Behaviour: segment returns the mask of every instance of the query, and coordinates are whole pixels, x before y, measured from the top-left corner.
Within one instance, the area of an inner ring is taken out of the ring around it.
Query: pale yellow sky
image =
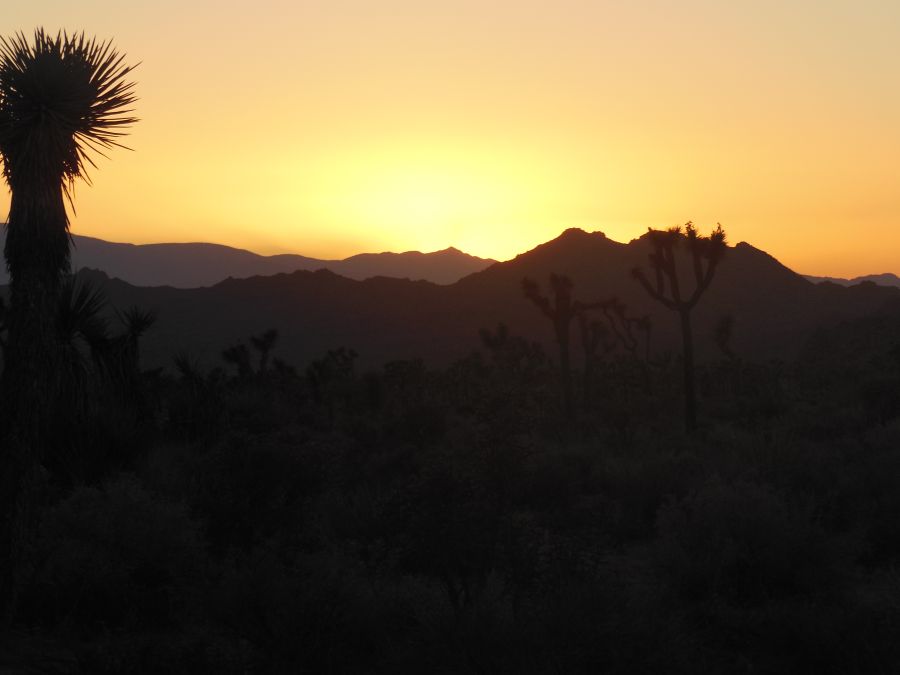
[[[343,0],[324,2],[123,2],[29,0],[4,9],[3,31],[68,28],[111,39],[141,67],[136,72],[139,122],[128,141],[134,152],[117,151],[93,173],[94,185],[77,188],[73,231],[118,242],[215,241],[267,253],[291,251],[328,259],[373,250],[434,250],[452,245],[477,255],[506,259],[576,225],[626,241],[651,227],[693,220],[704,229],[722,221],[732,242],[747,240],[801,272],[836,275],[896,271],[900,246],[900,3],[892,1],[602,2]],[[8,209],[8,196],[1,192],[0,213]]]

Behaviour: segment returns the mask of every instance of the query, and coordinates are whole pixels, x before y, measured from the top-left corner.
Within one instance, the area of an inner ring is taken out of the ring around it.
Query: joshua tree
[[[356,351],[342,346],[334,350],[328,350],[325,356],[312,362],[306,370],[306,375],[314,401],[318,405],[326,406],[329,428],[333,428],[335,416],[335,399],[339,389],[351,382],[354,376],[354,364],[358,355]]]
[[[559,362],[563,395],[564,412],[568,419],[572,419],[574,415],[573,392],[570,357],[570,324],[579,311],[577,303],[573,302],[572,289],[573,284],[569,278],[562,275],[550,274],[550,290],[552,294],[552,301],[542,294],[537,283],[527,278],[522,280],[522,287],[525,297],[535,304],[546,317],[550,319],[553,325],[559,352]]]
[[[270,354],[276,343],[278,338],[278,331],[274,329],[269,329],[260,335],[250,337],[251,345],[260,353],[259,366],[259,373],[263,374],[267,371]]]
[[[222,357],[225,362],[236,367],[237,375],[240,380],[246,380],[250,379],[252,375],[251,358],[250,351],[244,343],[238,343],[238,344],[228,348],[222,352]]]
[[[537,342],[530,342],[519,336],[511,334],[507,326],[503,323],[499,323],[495,331],[483,328],[479,332],[482,343],[488,350],[493,366],[511,374],[518,376],[532,374],[543,365],[545,359],[543,351]]]
[[[616,298],[613,298],[597,305],[602,311],[613,333],[624,349],[630,354],[634,355],[638,345],[638,340],[633,336],[632,328],[634,320],[629,318],[626,313],[626,306]]]
[[[6,366],[2,382],[4,417],[0,474],[0,593],[8,621],[15,603],[19,558],[31,531],[32,495],[53,412],[47,406],[54,399],[55,379],[60,359],[55,321],[62,279],[69,267],[68,220],[63,196],[71,198],[75,180],[86,177],[86,164],[93,164],[90,154],[118,145],[125,128],[135,121],[129,108],[134,101],[133,84],[126,79],[132,70],[109,43],[67,34],[52,36],[38,28],[31,44],[23,33],[0,39],[0,155],[3,161],[3,175],[11,191],[5,254],[10,276],[10,304]]]
[[[602,304],[603,311],[615,335],[621,342],[624,349],[634,356],[640,344],[640,338],[635,336],[635,330],[644,335],[644,359],[649,363],[650,353],[650,341],[652,329],[652,323],[649,316],[637,317],[628,317],[625,305],[615,298]]]
[[[717,346],[727,360],[732,362],[738,359],[731,346],[734,326],[734,317],[731,315],[725,315],[718,320],[714,328],[714,338]]]
[[[649,256],[650,266],[653,272],[655,283],[651,284],[643,270],[637,267],[633,271],[633,275],[651,297],[667,308],[678,313],[681,326],[683,349],[685,424],[688,432],[693,432],[697,426],[696,397],[694,377],[694,358],[691,322],[691,312],[710,285],[720,262],[726,250],[726,235],[720,224],[708,237],[700,236],[692,223],[688,222],[684,227],[676,227],[665,230],[649,230],[649,238],[653,249]],[[695,288],[689,293],[681,285],[682,279],[676,266],[675,249],[685,241],[689,252]]]

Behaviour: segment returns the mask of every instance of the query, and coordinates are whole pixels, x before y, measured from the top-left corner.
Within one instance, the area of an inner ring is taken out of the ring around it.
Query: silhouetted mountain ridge
[[[377,364],[388,360],[420,358],[439,365],[464,356],[479,347],[478,329],[505,323],[513,333],[549,344],[553,330],[522,293],[521,280],[528,276],[544,286],[550,273],[567,274],[573,281],[576,300],[591,301],[619,297],[632,316],[648,315],[653,323],[653,352],[678,352],[677,318],[650,299],[633,279],[630,270],[646,263],[649,246],[644,236],[625,244],[610,240],[603,233],[571,230],[506,262],[500,262],[449,285],[384,277],[354,280],[329,271],[303,271],[222,281],[212,287],[191,289],[137,287],[95,271],[82,274],[102,286],[115,307],[135,305],[159,311],[159,323],[146,338],[146,365],[168,365],[174,352],[187,351],[214,364],[223,348],[272,327],[281,331],[276,355],[300,367],[333,347],[346,346],[358,350],[362,364]],[[743,242],[729,248],[710,289],[695,310],[693,324],[700,358],[718,357],[713,337],[715,325],[724,316],[734,317],[733,350],[746,359],[792,358],[818,328],[874,314],[900,296],[900,289],[866,284],[846,288],[831,284],[813,284],[752,245]],[[572,340],[577,363],[579,346]]]
[[[264,256],[245,250],[218,244],[191,243],[134,244],[109,242],[96,238],[73,235],[72,266],[75,270],[85,268],[102,270],[110,276],[138,286],[170,286],[180,288],[194,288],[211,286],[229,277],[242,278],[303,270],[329,269],[348,278],[363,279],[374,276],[421,279],[443,284],[451,283],[468,274],[482,269],[496,261],[471,256],[453,247],[431,253],[412,251],[401,253],[363,253],[340,260],[322,260],[294,254]],[[0,271],[0,284],[8,283],[7,273],[4,266]],[[2,236],[5,242],[5,226]]]
[[[878,285],[896,287],[900,288],[900,277],[892,273],[880,273],[860,276],[848,279],[844,278],[805,275],[806,279],[814,283],[833,283],[842,286],[850,286],[867,282],[874,283]]]

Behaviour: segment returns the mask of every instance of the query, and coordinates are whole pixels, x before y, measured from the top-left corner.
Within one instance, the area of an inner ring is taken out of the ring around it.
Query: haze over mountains
[[[328,269],[347,278],[360,280],[377,276],[388,276],[430,281],[439,284],[450,284],[468,274],[483,269],[495,261],[469,255],[454,248],[428,253],[415,251],[400,253],[364,253],[341,260],[323,260],[292,254],[264,256],[249,251],[216,244],[196,243],[131,244],[111,242],[73,234],[72,270],[94,269],[137,286],[170,286],[178,288],[194,288],[211,286],[228,278],[242,278],[306,270]],[[9,283],[6,268],[0,265],[0,284]],[[5,227],[1,237],[5,242]]]
[[[521,293],[522,278],[531,277],[545,287],[550,273],[566,274],[574,281],[574,297],[585,302],[617,297],[626,304],[630,316],[648,315],[653,323],[653,353],[678,352],[677,318],[648,298],[629,273],[637,265],[645,264],[650,246],[644,237],[623,245],[602,235],[571,228],[557,238],[505,262],[496,263],[448,285],[381,277],[358,281],[327,271],[304,271],[223,281],[211,287],[191,289],[138,287],[93,271],[82,274],[102,287],[114,307],[134,305],[159,311],[159,322],[141,343],[146,366],[170,365],[173,353],[186,352],[210,365],[220,364],[221,350],[272,327],[281,333],[275,355],[300,368],[332,348],[343,346],[357,350],[362,365],[376,365],[394,359],[423,358],[429,363],[446,364],[479,348],[478,330],[505,323],[512,333],[544,343],[552,351],[551,325]],[[713,337],[716,323],[726,316],[734,318],[733,351],[748,359],[793,358],[817,331],[844,321],[898,309],[900,289],[869,284],[848,287],[811,283],[761,250],[742,242],[729,249],[712,285],[696,309],[692,320],[700,357],[719,357]],[[577,336],[572,347],[578,354]]]
[[[900,277],[892,273],[883,273],[879,274],[872,274],[860,276],[848,279],[844,278],[828,277],[805,275],[806,279],[815,283],[829,282],[844,286],[850,286],[862,283],[869,282],[885,286],[900,287]]]

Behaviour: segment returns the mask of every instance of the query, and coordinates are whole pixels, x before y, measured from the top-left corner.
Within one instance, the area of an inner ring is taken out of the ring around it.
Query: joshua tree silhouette
[[[542,294],[537,283],[529,278],[522,279],[522,287],[525,297],[535,304],[544,315],[552,321],[559,352],[559,363],[563,396],[563,407],[567,419],[573,419],[574,413],[573,390],[570,357],[570,325],[572,320],[579,312],[578,304],[573,301],[572,289],[573,285],[570,279],[564,275],[550,274],[550,290],[552,294],[552,301]]]
[[[312,362],[306,370],[306,375],[315,404],[325,406],[329,428],[333,427],[335,419],[335,394],[340,385],[352,380],[354,373],[354,364],[358,355],[356,351],[342,346],[334,350],[328,350],[325,356]]]
[[[239,343],[226,349],[222,353],[222,357],[225,362],[236,367],[237,375],[240,380],[249,380],[252,376],[251,355],[249,350],[245,343]]]
[[[259,374],[265,374],[268,368],[270,354],[276,343],[278,338],[278,331],[274,329],[269,329],[260,335],[250,337],[251,346],[260,353],[259,364]]]
[[[63,33],[52,36],[38,28],[30,44],[24,33],[0,40],[0,154],[3,160],[3,175],[11,191],[5,255],[11,279],[7,355],[2,384],[4,416],[0,494],[0,596],[6,620],[10,620],[17,593],[16,570],[31,529],[33,495],[41,455],[44,451],[53,414],[49,401],[54,401],[55,379],[61,357],[55,325],[62,279],[69,267],[68,220],[63,196],[71,200],[75,179],[86,178],[86,164],[94,165],[90,155],[118,145],[126,127],[136,121],[129,113],[134,100],[133,84],[126,79],[132,70],[109,43]]]
[[[721,317],[714,326],[714,338],[717,346],[725,358],[730,361],[734,361],[738,358],[731,346],[731,342],[734,329],[734,317],[730,314]]]
[[[640,341],[633,331],[638,330],[644,337],[644,359],[649,363],[650,355],[650,341],[652,329],[652,323],[649,316],[637,317],[628,317],[626,305],[614,298],[600,305],[612,330],[626,351],[635,356],[640,345]]]
[[[692,223],[688,222],[684,227],[674,227],[667,230],[649,230],[649,239],[653,249],[649,256],[650,265],[655,277],[655,284],[650,284],[642,268],[634,267],[632,274],[650,296],[667,308],[678,313],[682,331],[683,353],[685,422],[687,432],[694,432],[697,426],[696,397],[694,374],[694,357],[691,321],[691,312],[710,285],[720,262],[726,250],[726,234],[719,223],[708,237],[700,236]],[[675,249],[686,240],[695,284],[693,290],[689,295],[682,287],[675,257]]]

